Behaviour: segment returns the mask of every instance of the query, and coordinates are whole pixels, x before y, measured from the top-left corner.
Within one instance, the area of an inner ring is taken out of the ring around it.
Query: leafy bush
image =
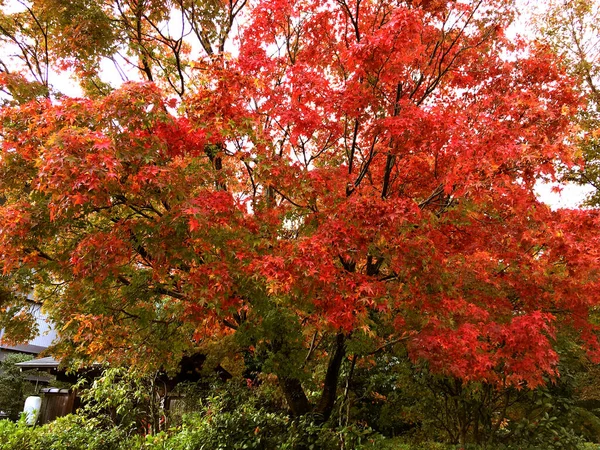
[[[368,406],[360,403],[345,427],[334,417],[324,425],[315,423],[314,417],[293,418],[286,414],[284,406],[278,392],[267,379],[258,385],[232,381],[199,384],[186,387],[188,408],[172,428],[156,432],[138,426],[139,420],[147,415],[147,399],[145,385],[136,382],[123,373],[112,372],[99,380],[86,394],[88,405],[77,414],[64,417],[44,426],[35,428],[27,427],[22,419],[19,423],[0,421],[0,450],[239,450],[244,449],[267,450],[273,449],[292,450],[351,450],[356,449],[411,450],[503,449],[508,450],[550,449],[573,450],[582,448],[580,437],[573,430],[575,415],[570,413],[579,410],[568,397],[564,385],[558,384],[549,389],[540,389],[524,394],[507,416],[506,422],[491,439],[478,445],[472,442],[462,447],[454,443],[431,442],[437,438],[421,424],[411,433],[405,433],[399,438],[387,439],[375,432],[363,422],[358,422],[355,414]],[[415,392],[408,390],[410,386],[404,382],[402,390],[393,391],[393,381],[407,378],[382,374],[376,387],[401,411],[409,411],[416,420],[421,415],[422,424],[428,423],[424,407],[417,408],[416,390],[426,379],[422,377],[413,381]],[[435,405],[436,398],[427,398],[427,391],[420,391],[425,405]],[[478,400],[468,391],[469,396],[457,397],[457,401],[470,402]],[[373,417],[381,422],[385,408]],[[152,432],[144,437],[143,432]]]
[[[79,450],[131,450],[131,439],[120,427],[114,427],[106,429],[101,427],[98,419],[90,419],[77,415],[69,415],[58,419],[41,428],[37,436],[37,447],[33,447],[32,450]]]
[[[160,431],[160,426],[165,414],[161,404],[161,397],[156,385],[156,377],[141,374],[121,368],[108,368],[86,389],[83,380],[78,386],[81,390],[80,394],[84,405],[78,413],[83,416],[96,419],[106,428],[116,427],[129,431],[149,431],[155,433]]]
[[[380,441],[380,446],[377,448],[380,450],[456,450],[456,445],[446,444],[437,442],[433,442],[425,441],[427,442],[414,443],[406,442],[400,438],[394,439],[387,439]]]
[[[249,387],[243,383],[229,382],[212,385],[206,389],[212,395],[196,398],[197,412],[183,415],[181,425],[167,430],[145,436],[138,434],[141,430],[133,425],[135,421],[127,418],[138,416],[139,404],[117,395],[123,387],[116,378],[114,387],[105,384],[106,378],[85,394],[90,403],[77,414],[60,418],[49,424],[35,428],[27,427],[23,421],[16,423],[4,421],[0,424],[0,450],[128,450],[133,449],[156,450],[235,450],[239,449],[326,450],[369,448],[380,448],[376,445],[377,437],[369,428],[353,425],[342,427],[316,425],[310,415],[296,420],[285,413],[277,399],[269,397],[273,391],[267,386],[263,388]],[[109,418],[108,410],[119,411],[114,421]],[[126,389],[123,396],[130,392]]]
[[[196,413],[184,415],[182,426],[170,436],[164,433],[147,438],[145,444],[147,449],[158,450],[188,450],[253,449],[336,450],[342,448],[353,449],[374,442],[375,436],[371,430],[355,426],[340,428],[316,425],[310,416],[295,420],[286,414],[268,408],[270,401],[254,391],[232,381],[221,387],[213,387],[213,394],[202,402],[201,410]]]
[[[0,421],[0,450],[130,450],[136,447],[134,443],[136,439],[126,435],[122,430],[116,427],[108,429],[103,429],[96,420],[74,415],[68,415],[42,427],[30,427],[26,425],[23,419],[16,423],[6,420]]]
[[[15,423],[9,420],[0,420],[0,450],[34,450],[37,446],[37,430],[29,427],[25,423],[23,419],[17,423]]]

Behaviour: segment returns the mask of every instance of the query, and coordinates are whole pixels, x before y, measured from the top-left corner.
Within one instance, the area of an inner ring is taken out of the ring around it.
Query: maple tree
[[[21,72],[4,71],[2,82],[7,95],[0,119],[3,150],[0,159],[0,251],[4,285],[15,294],[1,306],[6,323],[26,323],[17,294],[34,290],[63,337],[54,351],[80,360],[104,360],[154,369],[175,365],[184,353],[196,351],[253,364],[260,372],[276,374],[293,414],[314,412],[327,418],[333,409],[340,370],[347,358],[368,357],[398,343],[406,345],[412,358],[428,361],[430,369],[466,381],[482,381],[499,386],[534,387],[557,375],[556,332],[571,329],[593,357],[598,355],[597,327],[589,317],[598,303],[597,213],[593,210],[553,211],[534,196],[536,180],[555,177],[556,164],[574,164],[569,138],[582,98],[548,49],[504,35],[515,11],[510,0],[376,0],[219,2],[150,1],[72,2],[77,14],[48,0],[32,2],[16,19],[6,12],[4,21],[40,24],[41,36],[28,25],[0,31],[21,50],[10,64],[25,66]],[[101,79],[101,60],[120,58],[135,67],[143,79],[113,89]],[[58,95],[49,79],[58,70],[70,69],[85,89],[81,99]],[[304,390],[311,382],[322,391],[314,406]],[[176,15],[183,25],[177,38],[168,33]],[[95,16],[112,27],[94,29]],[[84,43],[72,38],[82,32]]]

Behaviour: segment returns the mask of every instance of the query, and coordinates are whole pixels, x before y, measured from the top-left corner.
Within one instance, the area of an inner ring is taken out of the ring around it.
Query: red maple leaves
[[[0,239],[3,273],[26,268],[67,286],[47,305],[81,343],[96,339],[85,321],[85,340],[70,317],[91,312],[100,318],[103,345],[110,348],[110,333],[124,337],[123,329],[138,330],[146,343],[153,338],[143,330],[156,326],[184,347],[203,336],[218,335],[226,327],[238,329],[234,317],[260,325],[269,311],[292,313],[301,327],[342,333],[348,338],[367,329],[375,341],[392,332],[407,337],[411,356],[428,360],[432,369],[466,379],[534,386],[556,373],[555,334],[565,325],[578,330],[591,350],[596,351],[595,329],[588,318],[598,301],[597,220],[594,211],[552,211],[536,199],[532,187],[541,176],[553,176],[556,164],[571,164],[570,114],[581,102],[571,83],[543,49],[532,47],[521,53],[503,35],[510,1],[488,0],[478,9],[479,2],[296,2],[260,1],[241,30],[238,56],[206,59],[196,71],[195,89],[178,105],[152,83],[129,83],[100,99],[63,99],[3,108],[2,116]]]

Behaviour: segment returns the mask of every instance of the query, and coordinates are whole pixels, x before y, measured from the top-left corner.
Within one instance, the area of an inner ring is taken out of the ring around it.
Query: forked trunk
[[[339,378],[341,367],[345,353],[345,337],[343,333],[338,333],[336,336],[335,346],[330,358],[319,403],[314,410],[307,397],[298,378],[288,376],[286,377],[280,376],[279,380],[280,385],[292,414],[298,417],[311,412],[315,413],[318,422],[324,422],[328,420],[333,410],[335,403]]]

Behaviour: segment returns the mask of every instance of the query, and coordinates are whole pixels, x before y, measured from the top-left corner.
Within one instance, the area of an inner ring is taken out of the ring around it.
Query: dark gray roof
[[[0,344],[0,349],[10,351],[22,352],[23,353],[38,354],[47,349],[47,347],[36,345],[24,344],[12,346]]]
[[[60,362],[50,356],[46,357],[18,363],[15,365],[24,369],[47,368],[58,368]]]

